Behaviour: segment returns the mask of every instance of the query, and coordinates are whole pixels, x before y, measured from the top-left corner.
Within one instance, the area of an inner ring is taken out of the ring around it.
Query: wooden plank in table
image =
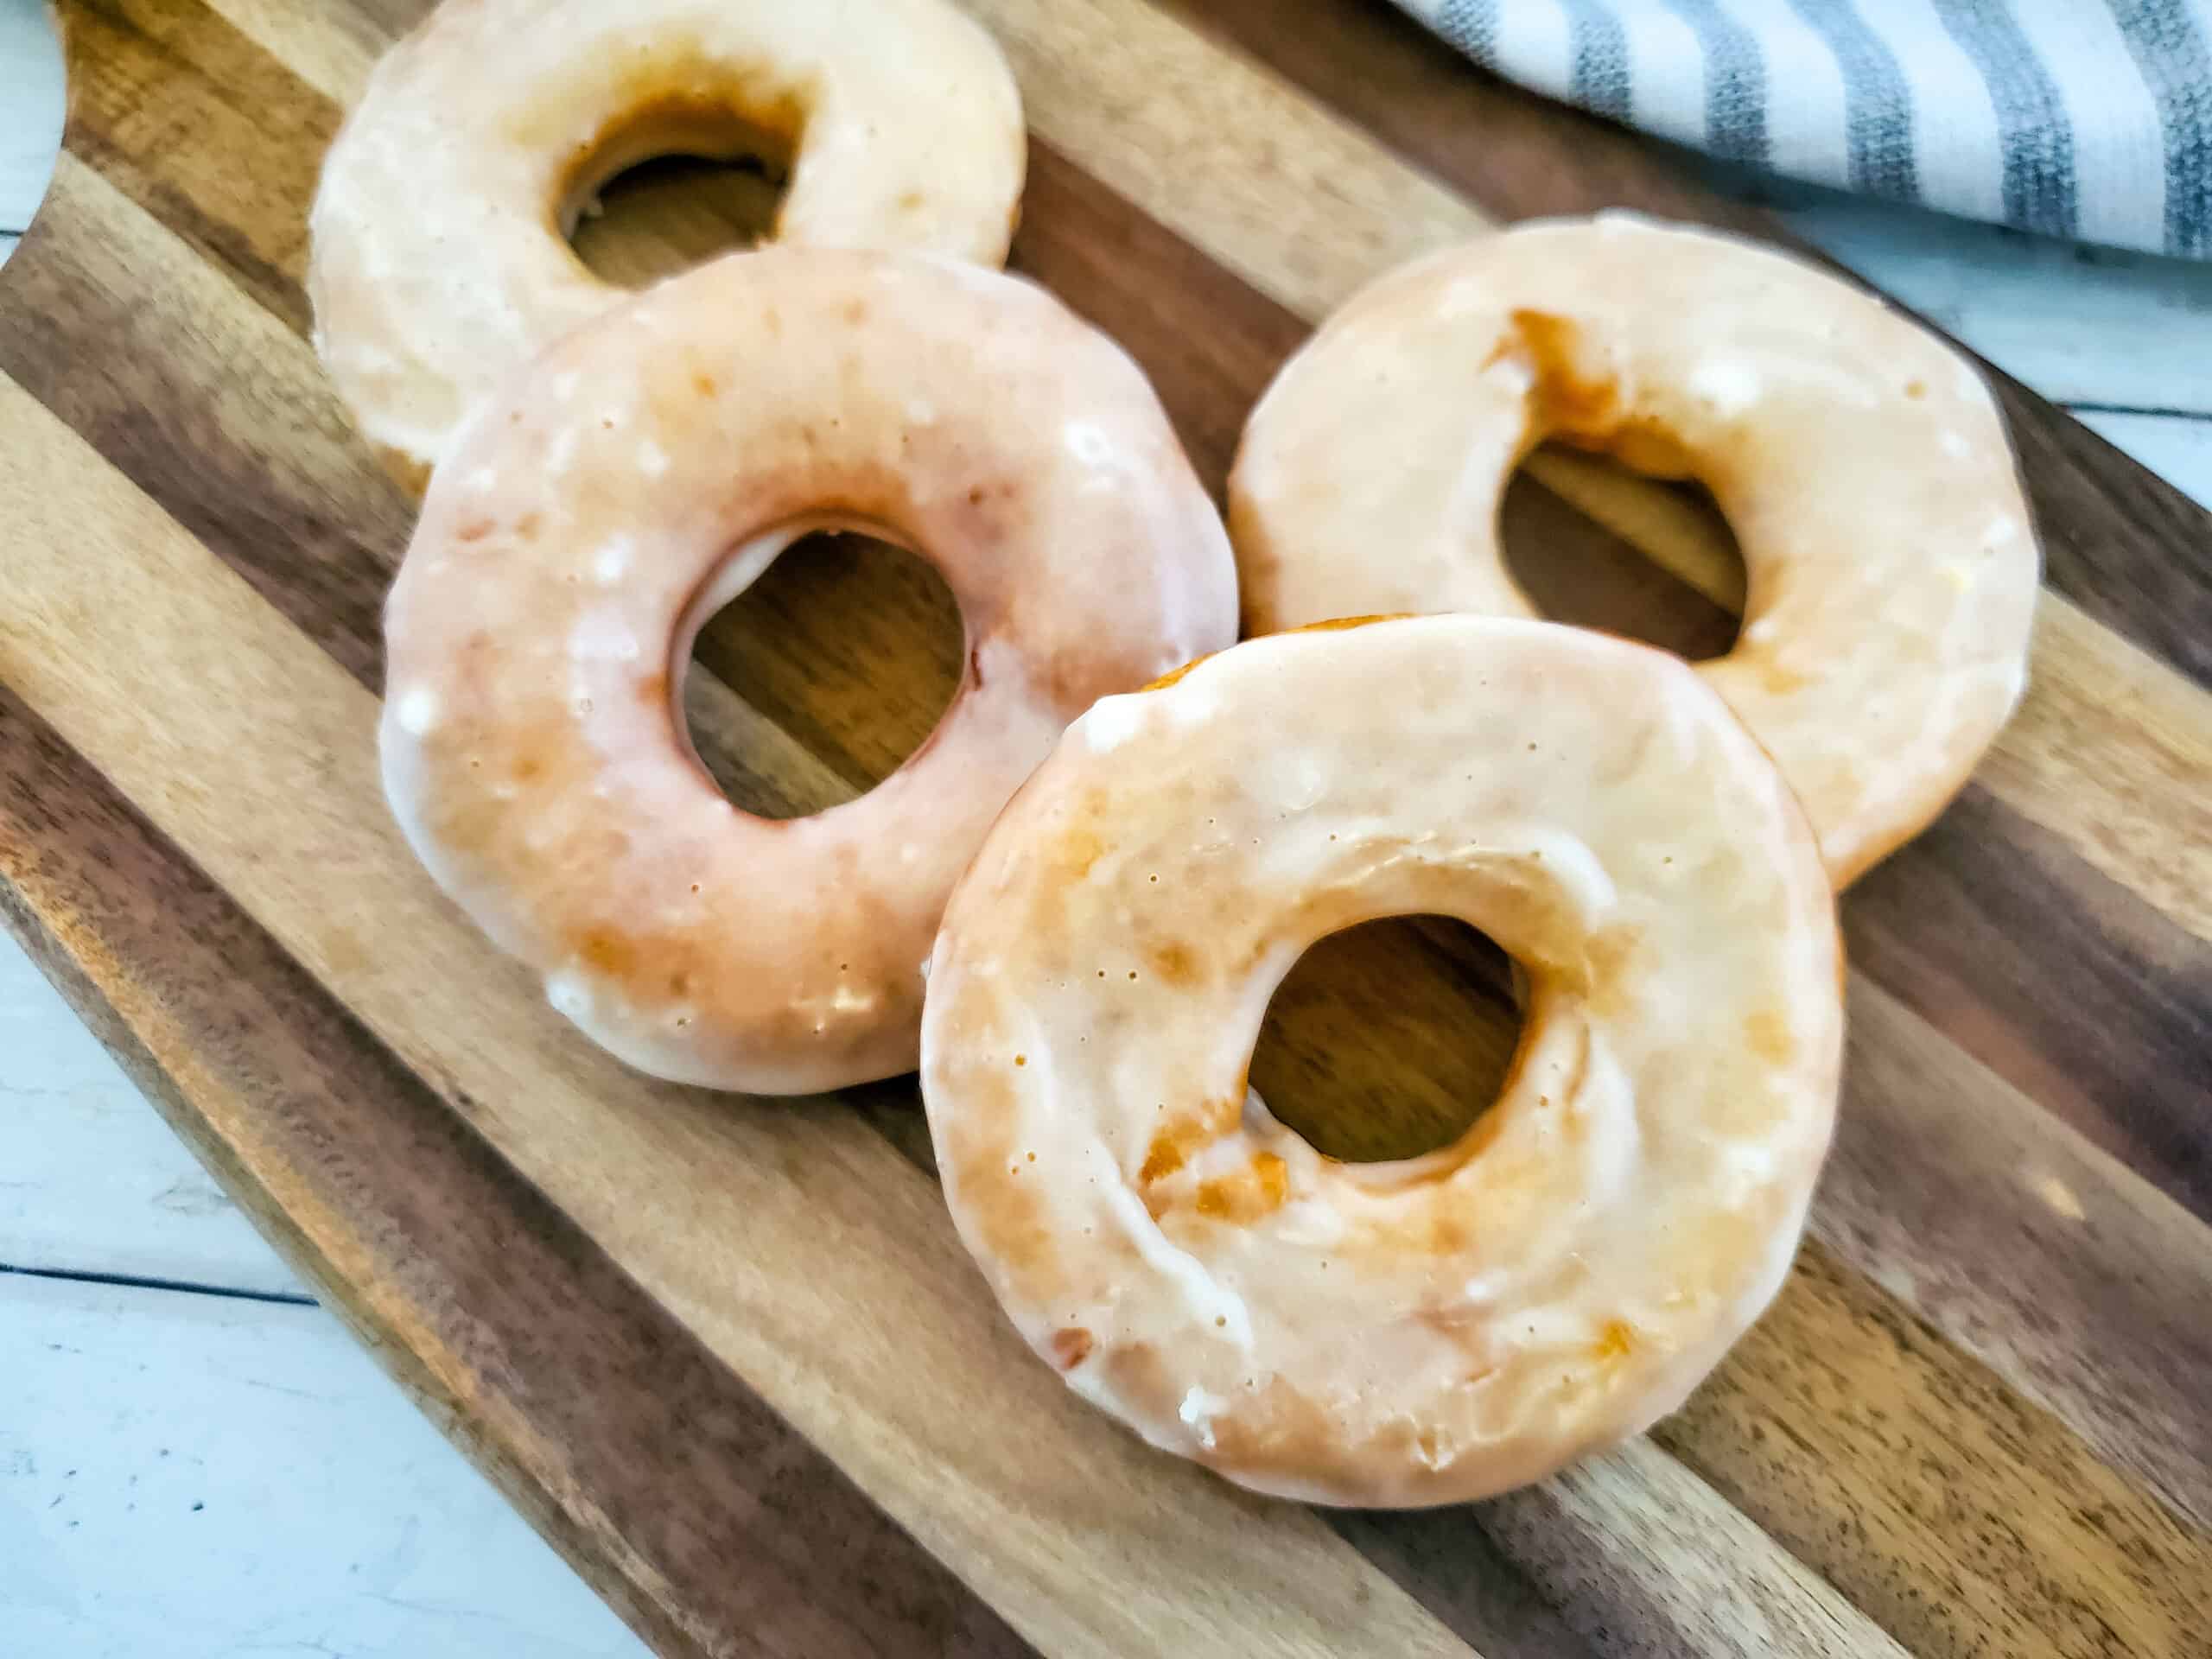
[[[0,1272],[16,1270],[92,1274],[307,1300],[302,1287],[246,1223],[220,1187],[148,1110],[143,1096],[10,938],[0,938]]]
[[[2212,416],[2145,414],[2122,410],[2081,409],[2073,412],[2087,425],[2202,504],[2212,508]],[[2208,355],[2212,355],[2212,314],[2204,322]]]
[[[8,1652],[24,1656],[343,1653],[350,1659],[419,1659],[425,1654],[528,1653],[538,1659],[635,1659],[638,1642],[474,1472],[461,1465],[434,1428],[321,1310],[296,1304],[0,1275],[0,1350],[9,1356],[6,1414],[0,1421],[0,1596],[8,1605]]]
[[[813,1435],[923,1532],[928,1544],[1057,1644],[1077,1647],[1096,1632],[1068,1628],[1066,1614],[1079,1606],[1106,1620],[1132,1618],[1131,1608],[1097,1605],[1098,1585],[1053,1575],[1064,1569],[1018,1535],[991,1541],[1013,1560],[985,1559],[962,1503],[1003,1502],[1004,1466],[986,1449],[927,1427],[929,1404],[884,1397],[865,1376],[849,1376],[843,1410],[889,1427],[883,1445],[856,1439],[817,1384],[782,1369],[775,1334],[817,1289],[798,1266],[785,1283],[785,1298],[753,1306],[763,1332],[731,1328],[750,1268],[730,1263],[734,1281],[710,1292],[658,1231],[581,1185],[577,1166],[555,1155],[561,1142],[587,1121],[598,1125],[601,1153],[639,1144],[639,1126],[564,1091],[565,1063],[518,1090],[514,1069],[567,1054],[563,1038],[531,1025],[532,1035],[512,1052],[480,1052],[482,1033],[460,1046],[437,1012],[404,996],[340,918],[318,912],[332,902],[282,847],[245,846],[227,821],[251,798],[263,825],[284,825],[335,791],[361,787],[348,769],[363,741],[350,703],[174,539],[177,524],[256,582],[260,592],[356,677],[373,675],[373,596],[396,543],[368,479],[331,432],[327,397],[283,322],[296,315],[296,248],[287,249],[286,171],[219,189],[200,183],[216,171],[192,162],[192,145],[216,156],[253,135],[195,108],[191,65],[250,76],[296,105],[283,82],[235,41],[174,33],[168,15],[154,19],[168,64],[187,70],[157,82],[125,77],[139,100],[110,99],[92,105],[107,124],[95,148],[111,183],[79,167],[64,169],[70,200],[109,236],[56,232],[55,298],[105,289],[131,299],[106,320],[149,359],[175,353],[192,332],[219,320],[210,361],[145,365],[152,381],[135,413],[54,344],[16,334],[7,367],[130,473],[175,519],[146,512],[67,449],[48,458],[137,530],[113,563],[42,567],[45,580],[131,582],[133,558],[185,578],[168,602],[180,601],[220,633],[242,629],[261,643],[236,661],[205,662],[181,620],[138,601],[125,603],[159,660],[134,665],[109,652],[82,666],[92,683],[55,678],[54,652],[72,635],[15,618],[15,649],[7,671],[35,683],[79,743],[290,947],[323,986],[340,988],[357,1011],[364,1007],[410,1064],[594,1233],[717,1351],[766,1383]],[[1645,1446],[1623,1454],[1626,1471],[1610,1482],[1603,1467],[1509,1503],[1426,1520],[1413,1535],[1440,1549],[1434,1556],[1348,1528],[1346,1534],[1465,1636],[1486,1615],[1459,1600],[1450,1541],[1471,1532],[1490,1541],[1505,1570],[1526,1574],[1558,1605],[1559,1629],[1620,1650],[1692,1641],[1754,1651],[1779,1627],[1840,1650],[1871,1651],[1883,1644],[1866,1608],[1918,1647],[1954,1652],[1994,1627],[2024,1651],[2086,1651],[2101,1620],[2152,1652],[2183,1639],[2190,1608],[2155,1586],[2145,1586],[2126,1570],[2127,1549],[2176,1552],[2180,1583],[2201,1546],[2123,1480],[2107,1479],[2064,1422],[2030,1407],[2012,1414],[2018,1465],[1992,1485],[1992,1474],[1965,1454],[1979,1444],[1970,1413],[2031,1382],[2060,1404],[2065,1421],[2090,1428],[2106,1453],[2171,1482],[2187,1482],[2172,1449],[2109,1412],[2061,1363],[2037,1379],[2018,1356],[2026,1309],[2010,1282],[1938,1310],[1951,1342],[1979,1344],[2005,1364],[1996,1373],[1962,1363],[1929,1331],[1871,1374],[1909,1411],[1914,1451],[1949,1470],[1963,1508],[1955,1515],[1929,1511],[1891,1447],[1865,1423],[1810,1423],[1789,1365],[1762,1367],[1755,1351],[1714,1383],[1703,1420],[1684,1420],[1676,1448],[1860,1603],[1859,1611],[1774,1547],[1773,1538],[1722,1503],[1722,1492]],[[1289,312],[1260,301],[1255,284],[1307,308],[1395,247],[1396,219],[1376,218],[1370,207],[1409,205],[1421,224],[1457,231],[1471,222],[1465,205],[1200,38],[1141,8],[1071,5],[1050,10],[1008,3],[989,9],[1031,81],[1032,109],[1050,130],[1066,164],[1063,209],[1049,207],[1033,226],[1046,257],[1055,245],[1052,225],[1079,208],[1118,231],[1108,255],[1079,237],[1061,239],[1057,278],[1076,300],[1117,316],[1126,308],[1114,284],[1125,243],[1167,265],[1139,267],[1139,280],[1169,268],[1207,302],[1179,329],[1155,321],[1139,352],[1201,433],[1198,450],[1220,450],[1266,349],[1224,354],[1187,344],[1234,328],[1257,343],[1297,336]],[[931,1217],[926,1230],[902,1232],[903,1249],[880,1254],[884,1273],[908,1273],[943,1248],[943,1222],[832,1115],[797,1119],[721,1109],[732,1123],[609,1073],[599,1085],[611,1098],[652,1098],[662,1133],[695,1137],[683,1143],[714,1167],[721,1135],[759,1137],[762,1153],[789,1157],[804,1147],[867,1170],[880,1199],[892,1203],[892,1217],[861,1218],[866,1226]],[[1840,1268],[1816,1254],[1777,1317],[1795,1319],[1817,1352],[1834,1350],[1865,1363],[1860,1344],[1887,1329],[1916,1330],[1897,1297],[1936,1263],[1916,1254],[1909,1235]],[[736,628],[741,658],[764,664],[761,696],[769,721],[786,721],[847,750],[859,765],[849,698],[791,675],[787,684],[772,640]],[[1281,1569],[1287,1559],[1307,1569],[1266,1580],[1306,1599],[1336,1593],[1350,1568],[1370,1597],[1360,1636],[1373,1637],[1386,1608],[1391,1619],[1405,1609],[1376,1595],[1376,1585],[1268,1507],[1238,1524],[1250,1527]],[[1013,1387],[1006,1422],[1039,1421],[1095,1457],[1095,1434],[1104,1431],[1052,1414],[1065,1408],[1033,1400],[1014,1360],[1014,1371],[970,1375],[967,1361],[944,1351],[944,1332],[914,1329],[904,1372],[942,1379],[967,1375],[982,1395]],[[1901,1007],[1896,1028],[1953,1058],[1947,1079],[1993,1122],[2088,1158],[2043,1109],[1972,1065]],[[402,861],[393,868],[389,838],[353,822],[311,821],[316,834],[355,851],[360,879],[389,897],[391,917],[417,915],[416,884]],[[2178,1226],[2183,1262],[2202,1267],[2198,1224],[2152,1193],[2108,1182],[2115,1210],[2102,1221],[2125,1236],[2152,1240]],[[1794,1487],[1764,1471],[1751,1450],[1768,1425],[1830,1433],[1838,1453]],[[152,251],[157,265],[188,288],[200,281],[162,238],[180,237],[206,262],[202,272],[228,272],[238,287],[170,299],[134,288],[130,264],[105,244]],[[266,728],[240,728],[221,690],[247,690],[278,665],[288,695],[315,704]],[[198,447],[266,431],[273,414],[287,436],[212,469],[212,480],[167,459],[165,438]],[[945,1284],[941,1318],[989,1347],[997,1327],[969,1280],[955,1274]],[[804,751],[776,751],[759,781],[764,787],[805,792],[852,767],[798,759]],[[1174,92],[1205,86],[1255,119],[1206,133],[1177,115]],[[237,792],[231,798],[196,798],[143,752],[156,729],[191,757],[204,785]],[[2102,1331],[2135,1369],[2131,1375],[2157,1387],[2164,1367],[2145,1332],[2114,1325]],[[470,969],[467,979],[493,1025],[523,1016],[496,965]],[[1976,1505],[2027,1503],[2041,1516],[2037,1529],[2010,1536],[1975,1530]],[[430,913],[409,925],[410,948],[435,961],[475,961]],[[1669,1534],[1639,1528],[1637,1502],[1656,1490],[1668,1492],[1685,1514],[1711,1517]],[[728,1195],[694,1192],[700,1170],[681,1164],[663,1173],[669,1184],[646,1200],[711,1207]],[[2157,889],[2162,873],[2151,852],[2124,849],[2113,861],[2133,890]],[[1223,1570],[1211,1576],[1208,1597],[1249,1590],[1252,1558],[1243,1553],[1217,1560]],[[904,1465],[887,1447],[917,1443],[932,1448],[954,1484]],[[138,677],[196,687],[187,708],[130,694]],[[304,787],[289,805],[265,799],[266,768],[291,766]],[[1245,171],[1254,160],[1239,148],[1256,131],[1288,159],[1277,171]],[[1198,1610],[1173,1599],[1128,1627],[1153,1632]],[[1205,190],[1147,158],[1173,154],[1199,186],[1223,184],[1231,193],[1210,219]],[[2094,1488],[2105,1534],[2065,1508],[2063,1493]],[[734,1188],[773,1197],[750,1159],[726,1167]],[[1299,164],[1354,169],[1323,198]],[[231,497],[250,480],[257,490],[274,486],[276,509],[242,504]],[[2062,898],[2101,904],[2094,886],[2061,864],[2069,890]],[[1909,1140],[1919,1128],[1908,1100],[1892,1101],[1891,1123]],[[271,528],[311,556],[286,562],[262,543]],[[1218,1500],[1176,1474],[1168,1487],[1202,1509]],[[1324,198],[1357,233],[1338,240],[1341,227],[1300,202]],[[2062,1073],[2094,1049],[2044,1046]],[[130,197],[170,224],[158,234],[133,220]],[[1133,213],[1099,179],[1108,175],[1153,214]],[[1097,80],[1052,80],[1070,62],[1096,66]],[[1738,1592],[1717,1619],[1707,1591],[1716,1582]],[[1853,1518],[1880,1517],[1878,1539],[1850,1533]],[[1094,1547],[1122,1531],[1095,1525],[1081,1535]],[[2193,704],[2178,728],[2183,741],[2198,741]],[[1153,287],[1150,303],[1184,296],[1181,286]],[[338,722],[319,736],[309,716],[321,709]],[[251,338],[257,350],[224,352],[218,341]],[[2060,503],[2063,513],[2095,512],[2095,500]],[[505,1079],[495,1089],[469,1089],[477,1074]],[[2094,1321],[2110,1310],[2087,1305],[2075,1312]],[[2148,964],[2177,940],[2162,933]],[[372,786],[359,817],[376,820]],[[833,1253],[812,1271],[842,1271]],[[2051,1249],[2031,1228],[2020,1232],[2037,1249]],[[876,1114],[895,1135],[912,1124]],[[1632,172],[1620,181],[1631,194],[1643,189]],[[774,729],[751,710],[760,739]],[[1941,1586],[1942,1605],[1929,1605],[1930,1586]],[[772,1226],[760,1243],[785,1248]],[[224,214],[246,213],[252,222],[231,225]],[[2143,555],[2122,544],[2121,564]]]
[[[62,128],[63,100],[59,47],[43,0],[0,0],[0,238],[21,232],[28,224],[44,189]]]

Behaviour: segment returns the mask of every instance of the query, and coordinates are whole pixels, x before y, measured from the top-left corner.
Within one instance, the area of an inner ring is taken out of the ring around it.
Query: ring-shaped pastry
[[[791,4],[775,0],[449,0],[382,57],[327,156],[312,213],[309,281],[318,349],[358,424],[393,469],[417,486],[462,418],[511,370],[625,293],[592,274],[567,245],[578,214],[609,178],[662,154],[733,156],[770,143],[791,149],[790,180],[770,240],[788,245],[938,252],[996,267],[1005,259],[1022,187],[1027,143],[1019,96],[1004,60],[985,29],[944,0]]]
[[[656,1075],[779,1094],[829,1088],[913,1067],[925,959],[945,896],[996,812],[1076,715],[1235,636],[1234,563],[1220,523],[1143,374],[1116,345],[1029,283],[948,259],[777,249],[732,256],[662,284],[571,334],[478,410],[434,480],[386,611],[388,690],[380,738],[386,791],[410,841],[437,880],[494,939],[544,975],[554,1004],[616,1055]],[[696,628],[803,532],[829,524],[865,527],[931,559],[958,601],[966,631],[965,673],[929,741],[869,794],[810,817],[774,821],[738,811],[697,763],[680,709],[681,683]]]
[[[1608,213],[1595,219],[1525,225],[1423,259],[1384,276],[1348,302],[1285,367],[1249,420],[1230,482],[1230,517],[1249,632],[1359,613],[1455,611],[1529,617],[1538,613],[1509,573],[1497,529],[1499,498],[1521,460],[1547,437],[1611,452],[1640,471],[1703,481],[1737,533],[1749,583],[1736,646],[1700,669],[1770,752],[1807,807],[1839,887],[1928,823],[1958,790],[2023,693],[2041,559],[2002,421],[1982,378],[1962,355],[1866,293],[1793,259],[1728,238]]]
[[[1537,1478],[1673,1410],[1775,1294],[1789,1267],[1834,1122],[1843,1027],[1834,902],[1808,822],[1769,759],[1699,675],[1656,650],[1552,623],[1442,615],[1277,635],[1234,646],[1155,690],[1103,700],[1076,724],[1000,818],[950,901],[932,957],[922,1039],[922,1084],[945,1194],[963,1237],[1024,1338],[1077,1389],[1154,1442],[1260,1490],[1333,1503],[1424,1504],[1475,1498]],[[1396,1163],[1338,1163],[1277,1122],[1248,1090],[1247,1067],[1271,994],[1303,950],[1325,935],[1378,916],[1446,912],[1489,932],[1529,976],[1523,1041],[1501,1096],[1455,1144]]]

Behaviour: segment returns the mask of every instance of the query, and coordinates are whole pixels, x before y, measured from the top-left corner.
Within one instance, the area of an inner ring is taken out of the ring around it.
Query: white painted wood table
[[[640,1646],[397,1390],[261,1240],[10,941],[0,935],[0,1655],[75,1656],[635,1656]],[[1726,186],[1777,207],[1797,232],[1926,314],[2201,500],[2212,504],[2212,267],[2073,248],[1732,173]],[[58,61],[37,0],[0,0],[0,260],[29,220],[48,175],[61,118]]]

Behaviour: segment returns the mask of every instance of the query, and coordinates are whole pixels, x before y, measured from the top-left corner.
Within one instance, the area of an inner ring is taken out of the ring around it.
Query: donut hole
[[[1655,477],[1609,454],[1555,442],[1541,446],[1511,478],[1500,507],[1500,537],[1508,570],[1526,595],[1547,618],[1646,641],[1694,661],[1720,658],[1736,645],[1746,575],[1738,543],[1710,494],[1693,480]]]
[[[795,114],[750,119],[726,109],[709,107],[659,111],[627,121],[602,136],[575,172],[558,218],[576,257],[603,281],[624,288],[640,289],[724,253],[756,245],[772,236],[791,171],[798,125]]]
[[[1274,1115],[1325,1155],[1347,1162],[1379,1162],[1416,1157],[1458,1141],[1498,1098],[1521,1039],[1524,1017],[1512,961],[1486,934],[1454,918],[1429,914],[1368,922],[1328,935],[1306,950],[1277,988],[1264,1017],[1250,1066],[1249,1081]]]
[[[705,768],[736,805],[760,817],[779,819],[807,816],[864,794],[922,746],[957,691],[965,658],[964,633],[957,602],[940,574],[926,560],[893,543],[855,531],[824,531],[795,541],[745,591],[708,617],[695,639],[691,661],[709,671],[685,676],[683,714],[693,746]],[[797,742],[763,741],[763,718]]]

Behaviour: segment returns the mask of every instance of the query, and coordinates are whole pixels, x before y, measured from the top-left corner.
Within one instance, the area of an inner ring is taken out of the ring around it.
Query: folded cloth
[[[1398,3],[1485,67],[1540,92],[1736,162],[2055,236],[2212,258],[2212,0],[1398,0]]]

